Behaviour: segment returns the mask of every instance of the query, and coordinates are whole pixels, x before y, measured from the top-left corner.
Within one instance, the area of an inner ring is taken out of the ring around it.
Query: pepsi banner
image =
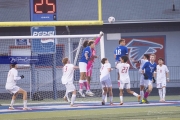
[[[52,54],[56,52],[56,46],[55,39],[49,38],[43,39],[43,38],[41,39],[32,39],[31,46],[32,52],[34,53],[43,54],[52,53]],[[31,27],[31,35],[34,36],[52,36],[56,35],[56,32],[55,27]]]

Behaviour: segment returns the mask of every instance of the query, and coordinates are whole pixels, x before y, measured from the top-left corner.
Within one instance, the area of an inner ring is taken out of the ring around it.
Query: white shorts
[[[109,79],[101,81],[102,88],[107,87],[112,87],[111,79]]]
[[[72,92],[76,90],[76,89],[73,83],[71,83],[67,84],[69,83],[65,84],[66,90],[68,92]]]
[[[144,86],[147,87],[150,85],[152,85],[152,81],[150,80],[144,80]]]
[[[87,63],[83,62],[79,62],[79,68],[80,72],[87,72]]]
[[[140,85],[143,85],[144,87],[144,75],[142,74],[140,74]]]
[[[13,93],[14,94],[18,92],[20,88],[21,87],[15,86],[11,89],[7,88],[9,89],[5,89],[12,94]]]
[[[164,81],[160,83],[157,83],[157,88],[161,88],[165,86],[166,88],[166,81]]]
[[[130,89],[130,83],[121,83],[120,81],[120,85],[119,89],[124,89],[126,85],[126,89]]]

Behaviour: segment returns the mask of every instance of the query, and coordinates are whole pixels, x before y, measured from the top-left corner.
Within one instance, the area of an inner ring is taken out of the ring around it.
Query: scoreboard
[[[50,21],[57,20],[57,16],[56,11],[57,13],[56,6],[56,0],[30,0],[30,2],[31,8],[30,6],[31,11],[30,9],[31,15],[31,21]]]

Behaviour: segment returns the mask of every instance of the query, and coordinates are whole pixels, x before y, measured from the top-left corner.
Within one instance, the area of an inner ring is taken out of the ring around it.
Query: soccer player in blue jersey
[[[114,51],[115,65],[115,66],[120,62],[120,58],[123,56],[127,55],[128,53],[128,48],[125,46],[126,42],[125,44],[125,39],[120,39],[119,41],[119,45]],[[117,69],[118,79],[118,85],[120,89],[120,79],[118,70]]]
[[[156,70],[157,64],[155,62],[156,56],[155,54],[151,54],[150,57],[150,61],[145,63],[143,67],[142,68],[142,72],[144,75],[144,83],[145,87],[146,87],[148,88],[145,93],[144,96],[144,97],[141,101],[140,103],[142,104],[143,103],[147,103],[148,105],[149,101],[148,103],[147,99],[149,95],[152,90],[153,86],[152,87],[152,83],[154,79],[153,75],[154,77],[154,73]]]
[[[95,46],[95,45],[94,41],[91,41],[87,44],[90,46],[85,47],[83,50],[80,61],[79,62],[80,76],[79,85],[80,89],[79,87],[79,92],[82,97],[86,97],[85,96],[83,92],[83,86],[88,84],[85,82],[87,82],[86,78],[87,80],[86,76],[87,68],[88,59],[89,61],[92,54],[91,48],[92,50]],[[91,96],[95,95],[89,90],[87,90],[86,93],[87,95]],[[88,87],[86,86],[85,86],[86,88]]]

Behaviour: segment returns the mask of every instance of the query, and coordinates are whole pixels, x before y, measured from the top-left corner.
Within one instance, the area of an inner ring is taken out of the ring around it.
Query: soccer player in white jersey
[[[123,105],[123,90],[125,86],[128,93],[133,95],[138,98],[138,101],[140,101],[140,97],[141,99],[140,95],[139,95],[135,92],[130,90],[130,84],[129,69],[130,65],[127,63],[128,59],[128,58],[127,56],[123,56],[120,58],[121,62],[122,63],[118,63],[116,67],[119,71],[120,79],[120,89],[119,87],[120,91],[120,105]]]
[[[8,73],[6,85],[5,87],[7,91],[8,91],[12,94],[13,94],[10,106],[9,107],[10,110],[14,110],[14,107],[13,106],[16,98],[18,94],[23,94],[23,103],[24,105],[23,110],[31,110],[31,109],[27,107],[27,92],[21,88],[16,85],[16,82],[19,80],[23,79],[24,77],[23,75],[19,76],[18,77],[17,64],[13,64],[12,63],[11,68]]]
[[[100,81],[103,89],[102,100],[102,105],[105,105],[105,98],[107,94],[108,93],[109,93],[110,103],[110,105],[113,105],[113,101],[112,103],[113,99],[112,86],[111,80],[110,73],[112,69],[111,70],[111,65],[108,60],[107,58],[103,58],[101,61],[102,65],[103,64],[100,70]]]
[[[163,58],[159,58],[158,60],[157,71],[156,73],[157,77],[156,81],[159,94],[160,100],[160,102],[165,102],[166,88],[166,81],[169,82],[169,71],[166,65],[162,64],[164,63],[164,59]]]
[[[149,55],[148,54],[144,54],[143,58],[142,59],[138,61],[132,60],[134,63],[140,63],[140,67],[139,71],[140,75],[140,91],[141,101],[143,99],[144,95],[144,75],[142,73],[142,68],[147,61],[148,63]]]
[[[65,99],[67,98],[68,100],[68,93],[71,92],[72,92],[71,103],[71,107],[75,106],[74,105],[74,102],[76,98],[76,89],[73,83],[74,75],[74,69],[76,69],[79,67],[72,65],[74,64],[70,64],[70,62],[68,58],[63,58],[62,63],[64,64],[63,71],[63,75],[61,81],[62,79],[62,84],[64,84],[66,88],[66,93],[64,99]]]

